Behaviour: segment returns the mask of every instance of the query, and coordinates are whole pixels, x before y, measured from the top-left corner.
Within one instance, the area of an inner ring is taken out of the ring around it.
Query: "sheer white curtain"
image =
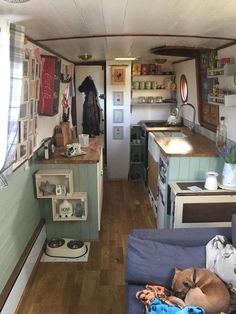
[[[8,185],[8,179],[11,175],[13,171],[12,167],[15,159],[16,147],[18,140],[18,131],[21,91],[23,70],[24,48],[24,27],[13,24],[9,24],[6,22],[2,24],[3,31],[0,32],[4,40],[5,41],[0,40],[1,44],[0,61],[0,74],[1,82],[0,80],[1,92],[0,115],[1,134],[0,147],[0,190]],[[4,101],[3,98],[3,93],[4,95]]]
[[[0,123],[1,127],[0,136],[0,171],[4,164],[6,156],[7,146],[8,122],[8,113],[10,97],[10,22],[0,19],[0,75],[1,96],[0,114]]]

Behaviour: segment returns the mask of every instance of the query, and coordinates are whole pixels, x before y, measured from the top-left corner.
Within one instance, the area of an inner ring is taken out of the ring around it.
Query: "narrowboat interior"
[[[0,314],[50,313],[137,314],[154,310],[156,300],[167,306],[153,287],[158,284],[170,289],[175,267],[197,269],[197,275],[192,275],[196,283],[200,275],[199,268],[209,269],[227,288],[231,301],[224,300],[212,313],[233,313],[236,287],[235,271],[236,259],[236,145],[236,10],[236,1],[174,0],[115,0],[0,0],[0,79],[2,102],[0,109],[1,138],[0,145],[0,267]],[[228,270],[216,268],[216,263],[209,267],[208,250],[216,243],[226,251]],[[187,305],[200,308],[203,313],[211,313],[206,305],[192,302],[187,303],[185,294],[180,305],[172,304],[182,311]],[[150,302],[139,297],[146,284],[153,294]]]

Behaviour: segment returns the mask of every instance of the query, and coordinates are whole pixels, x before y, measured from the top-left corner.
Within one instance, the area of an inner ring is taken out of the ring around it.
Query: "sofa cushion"
[[[170,287],[174,272],[174,268],[178,267],[182,269],[190,267],[205,267],[205,246],[189,247],[185,247],[163,243],[160,243],[156,241],[148,240],[143,240],[129,235],[128,249],[126,263],[126,281],[130,283],[143,284],[156,284],[165,285],[166,287]]]
[[[188,247],[195,246],[199,246],[206,245],[216,234],[220,234],[225,236],[229,239],[231,239],[231,227],[212,227],[210,228],[194,228],[194,233],[192,228],[188,228],[166,229],[134,229],[131,235],[141,239],[148,240],[153,240],[164,243],[168,243],[173,245],[188,246]],[[236,220],[235,221],[235,241],[236,239]],[[236,218],[236,214],[235,217]]]

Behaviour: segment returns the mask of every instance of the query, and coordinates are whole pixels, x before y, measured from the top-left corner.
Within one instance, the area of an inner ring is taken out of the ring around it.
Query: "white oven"
[[[186,181],[182,182],[170,182],[169,184],[171,192],[171,209],[170,228],[179,228],[202,227],[226,227],[231,226],[232,214],[236,214],[236,191],[232,191],[220,189],[213,191],[211,191],[204,189],[204,182],[200,181],[193,181],[191,182]]]

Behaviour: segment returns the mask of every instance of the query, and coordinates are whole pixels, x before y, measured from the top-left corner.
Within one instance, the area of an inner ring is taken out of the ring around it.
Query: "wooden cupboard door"
[[[203,122],[208,123],[210,123],[210,104],[206,103],[204,103],[203,106]]]
[[[154,198],[155,200],[157,196],[158,174],[158,168],[159,170],[158,164],[154,159],[150,153],[148,153],[148,186],[151,191]]]
[[[219,122],[219,107],[216,105],[211,105],[210,109],[211,115],[210,113],[211,117],[211,124],[217,126]]]
[[[217,126],[219,121],[219,109],[217,105],[210,104],[208,103],[204,103],[203,106],[203,122],[210,124],[214,126]]]

